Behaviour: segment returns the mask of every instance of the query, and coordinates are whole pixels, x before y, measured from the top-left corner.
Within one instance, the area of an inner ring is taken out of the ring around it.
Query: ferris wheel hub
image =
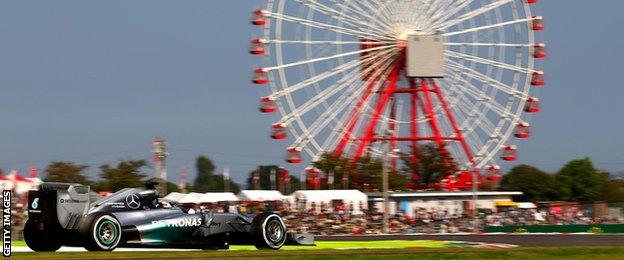
[[[430,78],[443,78],[445,74],[444,66],[445,62],[444,53],[444,41],[443,36],[439,35],[412,34],[408,36],[407,45],[407,77]]]

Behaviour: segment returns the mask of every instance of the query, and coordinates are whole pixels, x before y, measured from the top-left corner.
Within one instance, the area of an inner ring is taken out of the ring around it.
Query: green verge
[[[53,253],[13,253],[13,259],[89,259],[93,260],[108,259],[170,259],[174,258],[187,259],[307,259],[394,259],[515,259],[624,259],[624,247],[586,247],[554,248],[520,247],[522,248],[504,249],[449,248],[376,249],[366,249],[336,250],[328,249],[309,251],[311,250],[249,251],[197,251],[183,252],[179,251],[169,252],[101,252]]]
[[[336,249],[356,249],[395,248],[434,248],[457,247],[467,247],[467,244],[451,242],[422,240],[420,241],[388,240],[390,241],[317,241],[315,246],[284,246],[281,250],[313,250]],[[256,250],[255,246],[231,246],[229,250],[236,251]],[[11,246],[16,247],[26,246],[25,241],[13,241]]]
[[[13,247],[25,247],[27,246],[25,242],[26,241],[12,241],[11,244]],[[1,243],[2,245],[4,244],[2,243]]]
[[[387,241],[317,241],[315,246],[284,246],[281,250],[312,250],[335,249],[365,249],[388,248],[442,248],[454,246],[461,246],[463,245],[441,241],[429,241],[425,240],[421,241],[416,241],[391,240]],[[235,251],[242,250],[256,250],[255,246],[231,246],[230,249]]]

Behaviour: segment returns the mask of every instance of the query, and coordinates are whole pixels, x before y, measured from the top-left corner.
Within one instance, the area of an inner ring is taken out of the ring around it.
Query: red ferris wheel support
[[[473,171],[478,174],[478,180],[482,181],[482,177],[478,169],[474,167],[474,156],[446,100],[443,92],[437,84],[435,78],[422,78],[406,77],[409,86],[399,86],[399,82],[405,71],[405,59],[403,56],[394,66],[387,78],[383,79],[369,79],[367,88],[354,108],[351,112],[350,117],[334,153],[336,156],[344,153],[349,142],[354,142],[356,147],[350,156],[354,162],[365,156],[368,147],[375,142],[388,142],[390,149],[396,148],[398,142],[408,142],[412,147],[417,148],[419,142],[429,141],[435,143],[441,154],[450,155],[446,148],[446,142],[458,142],[464,154],[473,167]],[[396,100],[399,95],[409,95],[410,129],[408,136],[399,136],[395,134],[387,135],[380,135],[375,132],[381,124],[380,119],[383,113],[389,109],[390,118],[388,128],[392,134],[396,129]],[[386,82],[379,88],[371,116],[364,122],[365,126],[359,135],[353,131],[358,122],[363,120],[362,112],[366,103],[372,98],[374,85],[382,80]],[[422,136],[419,132],[419,110],[426,119],[426,124],[432,134],[428,136]],[[447,120],[452,127],[454,134],[450,136],[443,134],[440,127],[441,120]],[[438,116],[434,109],[436,100],[443,111],[442,115]],[[411,177],[415,183],[419,180],[418,172],[414,172]],[[417,163],[419,159],[415,152],[412,158],[412,163]],[[393,169],[397,167],[396,157],[391,162]]]

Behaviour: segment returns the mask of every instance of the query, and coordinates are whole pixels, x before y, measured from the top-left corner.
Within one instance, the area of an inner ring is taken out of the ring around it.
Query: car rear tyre
[[[80,232],[82,236],[86,241],[85,248],[90,251],[111,251],[115,249],[121,240],[121,227],[117,219],[110,214],[102,213],[89,216],[80,228]]]
[[[254,238],[255,246],[258,249],[270,249],[277,250],[281,248],[284,244],[286,240],[286,227],[282,219],[278,214],[270,212],[266,212],[256,216],[252,222],[252,234]]]
[[[25,242],[29,248],[36,252],[53,252],[58,250],[61,246],[60,240],[53,235],[57,232],[54,230],[45,230],[45,226],[44,223],[36,223],[27,219],[24,229],[23,233]]]

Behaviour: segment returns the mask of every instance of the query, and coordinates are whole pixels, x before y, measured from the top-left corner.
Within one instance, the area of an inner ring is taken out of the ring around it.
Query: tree
[[[511,169],[502,179],[500,189],[506,191],[521,191],[525,194],[518,198],[523,201],[542,201],[559,200],[556,188],[555,177],[532,166],[526,165],[520,165]]]
[[[201,155],[196,158],[196,165],[197,175],[194,182],[193,187],[193,191],[203,193],[208,192],[223,192],[225,189],[225,181],[222,175],[215,175],[214,171],[216,167],[210,158],[206,156]],[[240,191],[239,185],[234,182],[230,180],[226,180],[229,182],[229,192],[236,192]],[[191,190],[190,187],[186,189]]]
[[[277,189],[281,186],[279,175],[279,166],[275,165],[268,165],[264,166],[260,166],[255,170],[250,172],[248,177],[246,181],[246,188],[252,190],[256,189],[256,184],[254,183],[253,176],[259,173],[259,179],[257,187],[262,190],[271,190],[272,187],[271,182],[271,172],[274,171],[275,173],[275,188]],[[284,191],[282,191],[286,193],[293,192],[300,189],[300,179],[290,174],[290,187],[285,186],[286,184],[284,182]]]
[[[90,166],[84,165],[80,165],[73,162],[53,161],[46,167],[45,171],[45,176],[44,181],[49,182],[77,183],[82,184],[89,185],[90,183],[88,179],[84,174],[84,171]]]
[[[585,159],[573,160],[566,164],[556,175],[556,180],[561,196],[561,200],[572,201],[592,202],[598,200],[601,193],[604,189],[604,180],[600,173],[594,168],[593,164],[589,158],[583,158]]]
[[[601,194],[599,199],[603,201],[610,202],[624,202],[624,181],[623,179],[612,174],[608,172],[600,172],[601,176],[602,174],[604,184],[603,185],[604,188]]]
[[[99,189],[114,192],[121,189],[129,187],[140,187],[144,185],[143,178],[147,175],[140,170],[148,164],[145,160],[125,160],[118,163],[116,167],[113,167],[107,164],[104,164],[99,167],[100,171],[99,175],[102,180],[99,185]]]
[[[406,174],[418,173],[418,179],[414,180],[417,187],[428,187],[434,184],[440,183],[444,178],[455,173],[457,169],[457,165],[448,153],[443,149],[438,148],[436,145],[430,144],[417,147],[413,147],[411,153],[401,155],[401,158],[404,164],[402,171]],[[416,162],[413,160],[416,158]]]
[[[341,156],[337,156],[332,153],[325,153],[321,155],[321,159],[313,163],[313,166],[326,174],[333,173],[334,177],[334,188],[353,188],[347,184],[347,187],[343,187],[342,179],[346,176],[349,179],[353,178],[354,172],[354,166],[348,158]],[[321,186],[324,188],[329,188],[327,181]]]
[[[167,192],[169,193],[174,192],[178,192],[180,191],[177,184],[171,182],[167,182]]]
[[[382,168],[383,164],[381,159],[366,157],[360,158],[356,164],[349,158],[328,153],[321,156],[321,159],[314,163],[314,166],[320,170],[326,175],[333,170],[334,176],[334,187],[342,187],[342,177],[347,173],[349,183],[347,188],[369,191],[374,190],[380,190],[383,188],[382,181]],[[390,190],[404,190],[407,179],[403,174],[389,169],[388,177]],[[326,178],[323,178],[324,182],[321,187],[327,188]]]
[[[196,165],[197,175],[194,182],[194,190],[197,192],[208,192],[213,185],[211,181],[214,175],[213,171],[215,170],[215,166],[210,158],[205,156],[201,155],[196,158]]]

